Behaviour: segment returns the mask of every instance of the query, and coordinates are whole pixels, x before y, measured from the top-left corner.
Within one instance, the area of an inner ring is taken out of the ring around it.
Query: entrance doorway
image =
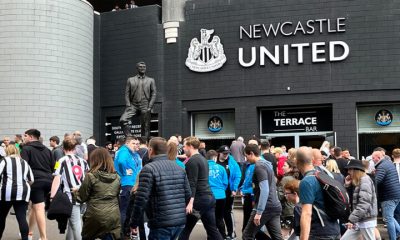
[[[301,146],[308,146],[313,148],[317,148],[319,149],[324,141],[329,141],[332,147],[336,142],[336,136],[334,132],[316,132],[314,133],[296,133],[274,134],[267,134],[263,136],[270,140],[271,146],[279,147],[285,145],[287,149],[293,148],[297,148]]]

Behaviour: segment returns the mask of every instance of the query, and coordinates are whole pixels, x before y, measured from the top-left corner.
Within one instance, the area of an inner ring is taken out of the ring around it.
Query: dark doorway
[[[281,147],[283,145],[287,146],[286,147],[286,149],[294,148],[295,146],[295,141],[294,136],[286,136],[282,137],[274,137],[270,138],[270,145],[276,147]]]
[[[396,148],[400,147],[400,133],[361,133],[363,134],[359,134],[359,155],[362,159],[362,157],[366,157],[372,154],[373,150],[377,147],[381,147],[385,149],[386,151],[386,155],[391,156],[391,153],[394,148]]]
[[[325,140],[326,139],[325,136],[316,135],[313,135],[309,136],[300,136],[300,146],[308,146],[314,148],[320,149],[320,148],[322,144]]]

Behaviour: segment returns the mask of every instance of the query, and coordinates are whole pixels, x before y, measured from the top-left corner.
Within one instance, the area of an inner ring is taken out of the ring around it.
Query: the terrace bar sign
[[[327,42],[296,43],[271,46],[267,46],[252,47],[248,49],[241,47],[238,50],[238,57],[240,65],[244,67],[250,67],[256,64],[257,58],[259,61],[259,65],[264,66],[267,59],[276,65],[284,64],[287,65],[290,63],[289,52],[297,51],[297,63],[301,65],[304,61],[304,54],[310,54],[313,63],[323,62],[330,61],[328,62],[342,61],[348,57],[349,53],[349,45],[343,41],[331,41]],[[291,37],[298,35],[331,34],[337,34],[346,32],[345,23],[346,18],[343,17],[334,19],[313,19],[305,21],[291,22],[289,21],[272,24],[256,24],[245,26],[239,26],[239,32],[240,40],[247,39],[251,39],[274,38],[278,36]]]
[[[332,131],[332,109],[329,107],[318,107],[314,108],[303,108],[281,109],[261,110],[261,133],[264,134],[278,133],[297,132],[311,132]]]

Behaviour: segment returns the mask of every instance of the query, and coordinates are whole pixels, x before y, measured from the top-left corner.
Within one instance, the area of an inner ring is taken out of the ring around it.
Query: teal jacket
[[[213,161],[215,160],[208,160],[209,170],[209,184],[215,198],[216,199],[225,199],[226,197],[225,191],[226,191],[228,184],[228,179],[226,170],[221,166],[218,164]]]

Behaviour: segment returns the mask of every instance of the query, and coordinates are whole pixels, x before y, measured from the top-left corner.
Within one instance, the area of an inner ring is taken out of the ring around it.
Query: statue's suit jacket
[[[140,78],[139,80],[139,75],[136,75],[136,76],[128,78],[125,91],[125,96],[126,106],[130,106],[133,104],[134,96],[137,94],[144,94],[149,103],[149,108],[152,108],[155,102],[156,98],[156,86],[155,81],[154,79],[147,76],[144,76],[144,80],[143,93],[137,92],[137,91],[139,84]]]

